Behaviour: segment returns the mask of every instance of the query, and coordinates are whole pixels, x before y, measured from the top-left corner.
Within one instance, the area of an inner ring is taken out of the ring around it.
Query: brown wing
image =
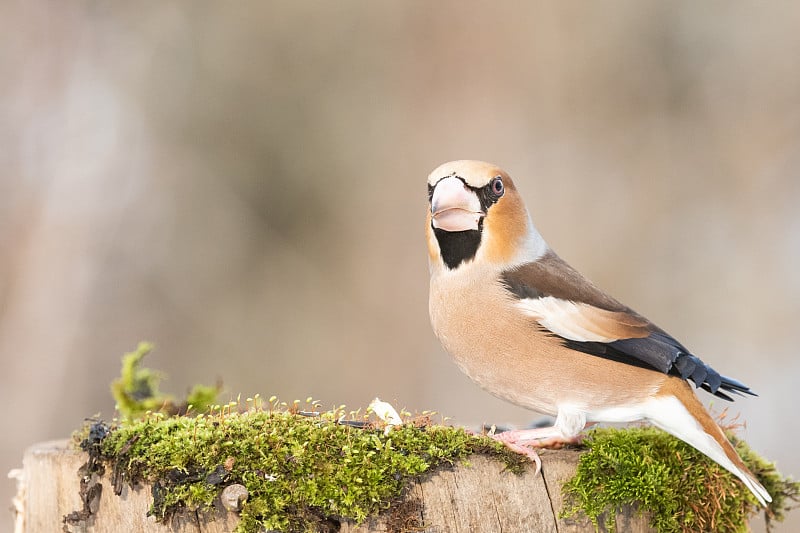
[[[539,260],[516,267],[503,273],[502,280],[509,291],[520,300],[520,307],[529,314],[537,317],[541,324],[557,334],[572,340],[591,340],[603,342],[628,338],[639,338],[648,336],[656,327],[646,319],[600,290],[550,250]],[[582,333],[586,335],[580,339]]]
[[[753,394],[748,387],[735,380],[722,376],[691,353],[678,341],[637,313],[601,291],[551,251],[538,260],[503,272],[501,280],[511,296],[517,299],[518,308],[536,320],[541,327],[564,339],[565,345],[577,351],[647,368],[693,380],[695,384],[724,399],[731,399],[724,391]]]

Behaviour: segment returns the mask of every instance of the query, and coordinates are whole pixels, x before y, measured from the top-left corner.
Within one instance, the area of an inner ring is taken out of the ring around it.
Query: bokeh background
[[[426,253],[423,235],[427,172],[447,159],[474,158],[495,161],[513,174],[540,230],[559,253],[601,286],[670,331],[719,370],[746,382],[762,395],[730,406],[746,423],[744,437],[788,474],[800,475],[796,413],[799,364],[797,338],[800,319],[800,5],[715,2],[492,3],[431,2],[164,2],[122,3],[7,0],[0,4],[0,419],[0,472],[20,465],[24,448],[38,441],[67,436],[88,415],[114,416],[108,384],[118,374],[120,356],[145,338],[158,345],[148,364],[169,374],[164,389],[181,394],[193,383],[223,380],[227,396],[260,394],[289,400],[313,396],[328,405],[366,406],[375,395],[411,410],[435,409],[462,424],[526,423],[536,416],[494,399],[469,382],[446,357],[428,326]],[[800,511],[776,531],[798,531]],[[0,483],[0,501],[9,502],[14,484]]]

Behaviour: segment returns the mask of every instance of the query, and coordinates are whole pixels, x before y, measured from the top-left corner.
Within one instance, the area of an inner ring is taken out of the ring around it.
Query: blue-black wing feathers
[[[656,330],[647,337],[642,338],[624,339],[606,343],[600,342],[583,342],[564,339],[564,344],[572,349],[593,355],[600,356],[613,360],[642,367],[649,368],[684,379],[693,381],[698,388],[702,388],[718,397],[730,401],[734,399],[727,393],[756,395],[748,387],[736,380],[721,375],[693,354],[675,339],[662,331]]]

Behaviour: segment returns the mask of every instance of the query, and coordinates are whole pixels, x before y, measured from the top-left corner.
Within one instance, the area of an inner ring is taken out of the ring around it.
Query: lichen
[[[625,429],[599,429],[591,431],[584,443],[588,449],[580,458],[576,475],[562,487],[567,503],[561,514],[566,517],[584,514],[597,526],[615,530],[614,516],[623,505],[634,505],[640,513],[649,513],[651,525],[659,532],[681,532],[700,531],[733,532],[747,531],[747,519],[761,509],[754,496],[742,486],[738,479],[691,446],[659,429],[647,427],[633,427]],[[782,520],[792,501],[797,502],[800,491],[800,483],[782,477],[773,465],[750,449],[745,442],[734,437],[732,441],[746,465],[772,495],[774,501],[764,510],[768,525],[771,520]]]

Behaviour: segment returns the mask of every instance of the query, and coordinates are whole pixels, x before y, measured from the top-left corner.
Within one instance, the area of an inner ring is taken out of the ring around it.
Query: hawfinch
[[[526,446],[541,446],[542,442],[573,442],[588,423],[602,422],[615,423],[646,420],[691,445],[737,476],[764,506],[771,497],[744,464],[724,434],[699,401],[687,380],[722,399],[731,400],[730,394],[753,394],[745,384],[719,374],[684,347],[681,343],[641,315],[598,289],[557,255],[534,227],[521,197],[509,175],[493,164],[477,161],[454,161],[439,166],[428,177],[427,239],[430,265],[430,318],[435,334],[463,372],[487,391],[514,404],[556,417],[554,427],[511,431],[496,436],[516,451],[533,454]]]

